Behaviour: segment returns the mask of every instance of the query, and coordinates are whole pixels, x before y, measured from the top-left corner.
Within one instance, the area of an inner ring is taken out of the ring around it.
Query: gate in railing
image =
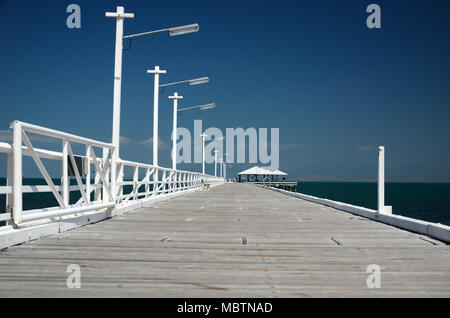
[[[54,218],[83,212],[117,208],[139,202],[199,187],[204,183],[222,183],[224,179],[212,176],[194,172],[175,170],[134,162],[119,159],[114,163],[114,145],[22,122],[16,121],[12,124],[13,134],[13,146],[0,142],[0,153],[7,154],[7,171],[6,186],[0,186],[0,195],[6,195],[6,213],[0,215],[0,221],[7,221],[11,224],[19,225],[25,222]],[[28,210],[23,210],[23,193],[42,193],[50,191],[59,206]],[[45,181],[47,185],[23,185],[23,156],[30,156]],[[57,152],[34,147],[28,134],[34,134],[48,137],[61,142],[61,152]],[[61,173],[59,186],[54,182],[41,159],[47,159],[61,161]],[[125,167],[133,170],[133,181],[123,181]],[[78,191],[80,196],[78,200],[70,204],[70,192]],[[73,149],[74,144],[84,149],[82,154],[75,155]],[[111,169],[116,169],[116,180],[111,180]],[[71,176],[76,180],[76,184],[70,184]],[[97,155],[101,151],[102,156]]]

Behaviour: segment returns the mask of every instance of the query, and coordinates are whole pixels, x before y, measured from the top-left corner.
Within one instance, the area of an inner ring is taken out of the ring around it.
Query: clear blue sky
[[[0,51],[0,136],[5,137],[10,122],[16,119],[104,141],[111,141],[115,21],[104,17],[105,11],[115,11],[116,5],[124,5],[127,12],[135,12],[135,19],[125,21],[125,34],[199,22],[201,32],[174,38],[161,34],[134,40],[132,48],[124,54],[121,134],[132,141],[121,148],[121,158],[151,163],[151,148],[138,143],[152,136],[152,109],[153,79],[144,71],[158,64],[169,72],[160,81],[167,82],[209,75],[211,82],[206,85],[179,88],[184,107],[216,101],[217,109],[183,114],[180,125],[192,129],[193,120],[202,118],[204,127],[270,127],[280,127],[280,168],[294,177],[306,179],[362,179],[376,177],[376,145],[386,145],[387,180],[450,181],[450,2],[445,0],[421,1],[183,1],[80,1],[20,1],[0,0],[0,28],[2,43]],[[167,96],[173,90],[166,90],[160,98],[160,138],[169,145],[172,120],[172,108]],[[372,31],[366,27],[366,6],[371,3],[380,4],[382,11],[382,29]],[[66,27],[66,6],[74,2],[81,6],[81,30],[71,30]],[[159,165],[170,166],[170,149],[162,149]],[[248,166],[235,164],[229,170],[229,175]],[[4,176],[5,160],[1,158],[0,175]]]

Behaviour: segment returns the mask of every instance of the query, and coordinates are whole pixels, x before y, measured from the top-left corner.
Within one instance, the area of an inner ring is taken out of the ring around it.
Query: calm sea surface
[[[387,183],[385,190],[385,204],[393,206],[393,214],[401,215],[428,221],[450,225],[450,183]],[[365,182],[299,182],[297,192],[365,207],[373,209],[377,209],[377,184]]]

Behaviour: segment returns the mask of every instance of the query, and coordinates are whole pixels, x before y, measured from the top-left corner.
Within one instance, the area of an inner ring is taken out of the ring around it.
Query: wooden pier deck
[[[99,223],[6,249],[0,252],[0,297],[6,297],[182,297],[433,297],[450,297],[450,246],[428,238],[320,205],[247,184],[226,184],[209,190],[191,193]],[[81,289],[66,288],[66,269],[69,264],[78,264],[81,269]],[[381,268],[381,289],[369,289],[366,284],[367,275],[366,269],[369,264],[378,264]]]

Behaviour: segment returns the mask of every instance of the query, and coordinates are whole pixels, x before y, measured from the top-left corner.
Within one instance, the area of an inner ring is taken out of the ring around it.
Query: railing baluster
[[[86,145],[86,161],[87,171],[85,179],[86,188],[87,204],[90,204],[91,202],[91,163],[90,148],[90,144]]]
[[[137,166],[134,167],[133,180],[133,192],[135,193],[134,198],[136,201],[138,197],[138,189],[135,188],[138,186],[138,181],[139,167]]]
[[[13,168],[14,170],[14,153],[8,153],[7,156],[7,175],[6,186],[9,187],[13,188],[13,184],[14,180],[13,179],[14,173]],[[14,200],[13,193],[12,191],[6,194],[6,213],[10,214],[11,219],[12,217],[12,208],[14,204]],[[11,221],[7,221],[8,225],[10,225]]]
[[[145,197],[146,199],[149,195],[150,181],[150,168],[147,167],[145,171]]]
[[[69,202],[69,193],[68,189],[69,185],[68,168],[68,143],[65,137],[62,141],[62,157],[61,188],[61,196],[65,205],[68,206]]]
[[[14,163],[13,172],[14,170],[13,185],[13,200],[14,204],[13,209],[13,219],[15,224],[19,224],[22,220],[22,157],[22,125],[18,122],[14,122],[13,127],[13,148],[14,158],[13,156]]]
[[[103,164],[99,164],[99,167],[94,163],[94,169],[95,174],[94,183],[95,185],[99,185],[101,182],[101,170],[99,169],[98,168],[103,167]],[[99,201],[101,200],[102,190],[100,187],[96,187],[94,191],[94,201]],[[96,161],[96,158],[93,158],[92,153],[95,153],[91,145],[89,148],[90,151],[89,156],[93,159],[91,160]]]
[[[104,148],[103,149],[103,166],[102,168],[104,172],[104,177],[102,199],[105,204],[108,200],[107,199],[107,189],[105,188],[109,187],[109,172],[108,174],[109,166],[108,160],[109,150]],[[114,193],[111,193],[113,201],[114,201]]]

